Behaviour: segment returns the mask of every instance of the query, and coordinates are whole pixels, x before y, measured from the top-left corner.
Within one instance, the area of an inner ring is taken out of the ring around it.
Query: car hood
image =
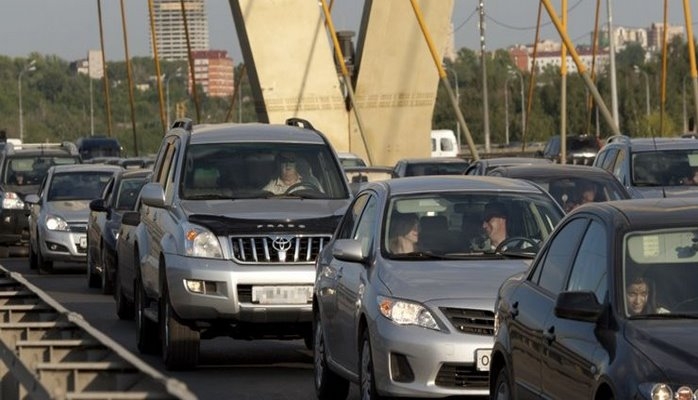
[[[632,197],[651,198],[660,198],[664,197],[668,198],[681,197],[698,197],[698,186],[667,186],[665,187],[641,187],[634,190],[639,196],[634,196]]]
[[[67,201],[52,201],[45,204],[47,214],[50,214],[60,216],[68,222],[87,221],[90,212],[89,205],[89,200],[69,200]]]
[[[492,308],[499,288],[506,278],[525,270],[529,267],[531,260],[520,260],[476,260],[420,261],[390,261],[379,273],[380,279],[393,296],[423,302],[446,299],[491,299]]]
[[[698,359],[698,346],[695,346],[695,319],[653,319],[649,320],[627,321],[625,336],[629,343],[641,352],[665,373],[668,378],[676,382],[695,382],[696,378],[695,366]]]
[[[272,232],[288,231],[296,232],[300,230],[310,233],[332,234],[349,203],[349,199],[337,200],[297,199],[246,199],[244,200],[186,201],[181,202],[181,208],[191,222],[206,226],[216,234],[228,234],[249,233],[262,234],[267,231]],[[263,207],[259,203],[264,202]]]

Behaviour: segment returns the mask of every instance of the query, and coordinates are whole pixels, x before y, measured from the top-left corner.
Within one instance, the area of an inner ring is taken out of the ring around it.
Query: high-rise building
[[[207,16],[205,8],[205,0],[154,0],[153,5],[154,22],[158,53],[159,59],[170,61],[187,59],[187,39],[183,16],[186,13],[187,29],[189,33],[189,39],[192,51],[209,50],[209,34]],[[154,56],[152,41],[152,36],[150,42],[150,55]],[[184,13],[182,11],[182,3],[184,3]]]
[[[223,50],[194,51],[191,56],[194,60],[196,84],[200,85],[208,96],[215,97],[225,97],[233,94],[234,86],[234,69],[233,60],[227,55],[227,51]],[[191,93],[192,78],[189,75],[188,89]]]

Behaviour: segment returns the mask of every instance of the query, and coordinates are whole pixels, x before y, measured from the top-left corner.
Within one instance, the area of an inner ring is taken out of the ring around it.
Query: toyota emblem
[[[292,242],[293,238],[292,236],[277,236],[272,238],[272,246],[276,251],[281,252],[285,252],[289,250],[292,246]]]

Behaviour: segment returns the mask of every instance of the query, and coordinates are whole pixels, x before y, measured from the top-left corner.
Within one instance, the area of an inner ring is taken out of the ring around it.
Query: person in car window
[[[410,253],[416,251],[417,245],[419,238],[419,226],[417,216],[413,214],[409,214],[405,215],[396,215],[392,224],[391,233],[391,237],[389,241],[389,250],[395,254],[399,254]]]
[[[270,180],[263,190],[269,191],[275,194],[284,194],[291,186],[302,182],[302,177],[297,168],[297,161],[295,155],[290,153],[280,153],[276,158],[276,166],[280,169],[278,177]]]
[[[692,167],[691,170],[690,175],[682,180],[682,184],[685,185],[698,185],[698,167]]]
[[[493,250],[508,237],[507,228],[507,218],[508,216],[506,208],[501,202],[490,202],[485,207],[483,215],[482,228],[487,236],[481,247],[484,250]]]
[[[650,294],[650,286],[647,280],[641,276],[636,276],[628,281],[625,294],[627,311],[630,316],[645,314],[651,313],[648,302]]]

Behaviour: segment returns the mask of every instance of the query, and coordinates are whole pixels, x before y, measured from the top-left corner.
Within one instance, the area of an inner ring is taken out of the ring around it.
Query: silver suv
[[[325,136],[302,119],[289,119],[286,125],[244,124],[193,125],[189,120],[178,121],[164,138],[158,153],[152,178],[141,190],[142,204],[134,257],[136,264],[135,301],[139,351],[149,353],[161,352],[167,369],[191,368],[197,365],[200,339],[221,336],[249,339],[270,338],[295,339],[304,338],[309,347],[312,342],[312,302],[315,258],[329,240],[351,199],[350,191],[336,154]]]

